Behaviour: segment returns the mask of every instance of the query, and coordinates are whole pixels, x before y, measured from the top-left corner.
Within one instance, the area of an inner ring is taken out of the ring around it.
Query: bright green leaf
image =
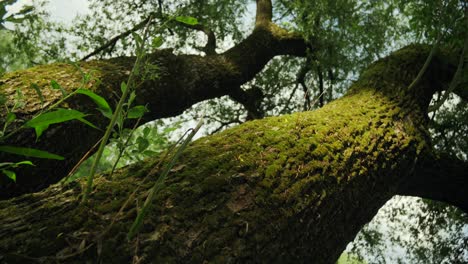
[[[138,105],[138,106],[133,107],[128,111],[127,118],[132,119],[134,119],[142,117],[148,111],[146,107],[142,105]]]
[[[0,151],[13,154],[18,155],[37,158],[50,159],[62,160],[65,158],[64,157],[44,151],[36,149],[20,147],[12,146],[0,146]]]
[[[36,83],[31,83],[30,87],[31,85],[31,89],[32,88],[35,90],[39,97],[41,104],[42,107],[44,103],[44,98],[42,93],[39,87]]]
[[[129,99],[128,97],[127,105],[130,105],[128,106],[132,105],[132,104],[136,97],[136,95],[135,91],[132,91],[130,94]]]
[[[152,47],[156,49],[157,48],[161,47],[164,42],[164,41],[160,36],[156,36],[158,37],[153,38],[152,43]]]
[[[112,117],[112,110],[107,101],[102,97],[98,95],[90,90],[84,89],[78,89],[77,88],[76,93],[85,95],[87,96],[95,102],[98,107],[99,110],[105,117],[110,118]]]
[[[98,129],[99,131],[99,128],[95,126],[95,125],[83,118],[77,118],[77,120],[95,129]]]
[[[16,119],[16,115],[14,113],[10,112],[7,114],[6,120],[6,124],[8,124],[12,122]]]
[[[12,171],[8,170],[1,170],[1,172],[7,176],[7,177],[11,179],[15,182],[16,182],[16,173]]]
[[[196,25],[198,24],[198,20],[196,18],[188,16],[178,16],[174,19],[176,19],[176,21],[189,25]]]
[[[137,42],[138,46],[142,46],[141,45],[143,42],[143,40],[141,36],[134,32],[132,32],[132,35],[136,42]]]
[[[53,89],[59,90],[61,91],[63,96],[66,96],[67,94],[67,92],[65,90],[57,81],[53,80],[52,79],[51,83],[50,83]]]
[[[122,82],[121,85],[121,90],[122,94],[124,94],[127,88],[127,84],[124,82]]]
[[[16,166],[23,165],[27,165],[34,166],[34,164],[30,161],[26,160],[24,161],[23,161],[15,163]]]
[[[57,109],[56,111],[45,113],[38,116],[25,123],[26,126],[30,127],[35,129],[37,138],[41,136],[43,131],[45,130],[52,124],[60,123],[76,119],[94,128],[96,128],[94,125],[84,119],[86,115],[80,111],[69,109]]]

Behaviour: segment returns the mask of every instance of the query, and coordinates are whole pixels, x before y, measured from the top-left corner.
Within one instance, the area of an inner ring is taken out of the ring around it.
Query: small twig
[[[442,36],[443,35],[439,33],[437,38],[423,66],[418,73],[418,74],[408,87],[407,90],[412,90],[419,82],[422,78],[427,69],[428,68],[437,49]]]
[[[203,119],[201,119],[195,128],[191,132],[183,142],[176,152],[172,157],[158,178],[149,192],[141,210],[139,212],[128,233],[127,236],[129,240],[133,238],[138,232],[145,217],[149,207],[152,204],[154,197],[159,190],[164,186],[164,182],[171,169],[172,169],[179,157],[183,151],[187,147],[191,140],[203,124]]]
[[[80,61],[85,61],[90,58],[109,48],[111,48],[116,45],[117,41],[128,36],[132,33],[144,27],[152,19],[153,15],[151,13],[148,17],[136,25],[132,28],[112,38],[107,42],[103,45],[99,47],[92,52],[81,59]]]
[[[110,174],[109,175],[109,179],[112,179],[112,177],[116,168],[118,163],[123,155],[123,154],[127,147],[136,129],[139,125],[142,117],[139,117],[137,121],[133,127],[124,144],[120,150],[119,148],[119,153],[117,157],[116,161],[115,161]]]
[[[90,157],[94,150],[99,144],[103,138],[102,137],[82,156],[82,157],[75,165],[70,171],[67,175],[62,181],[64,183],[73,175],[82,164],[85,161]]]
[[[453,78],[452,79],[442,98],[441,99],[437,101],[435,105],[431,107],[430,106],[428,112],[433,112],[440,108],[447,99],[449,97],[450,93],[454,91],[457,86],[462,78],[462,72],[464,67],[464,63],[467,58],[466,57],[466,53],[468,49],[468,33],[465,38],[464,47],[460,56],[458,66]],[[468,17],[467,20],[468,22]]]

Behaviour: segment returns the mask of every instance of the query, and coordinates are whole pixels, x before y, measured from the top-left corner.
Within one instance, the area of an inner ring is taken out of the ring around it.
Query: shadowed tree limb
[[[437,157],[427,157],[418,162],[413,176],[403,183],[398,191],[398,194],[413,196],[435,200],[451,204],[461,209],[468,214],[468,197],[467,193],[468,187],[468,162],[446,154],[441,154]]]
[[[260,107],[261,103],[264,98],[264,95],[260,87],[253,85],[252,87],[246,90],[239,88],[234,90],[228,95],[233,99],[243,105],[247,112],[247,120],[260,119],[264,117],[264,113],[262,112]]]

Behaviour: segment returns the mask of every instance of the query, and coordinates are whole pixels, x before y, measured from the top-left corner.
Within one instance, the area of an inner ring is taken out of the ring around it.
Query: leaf
[[[154,156],[158,154],[157,152],[149,150],[145,150],[142,154],[146,156]]]
[[[147,137],[151,131],[151,128],[147,126],[145,128],[144,126],[143,133],[144,137]]]
[[[122,82],[121,85],[121,91],[123,95],[127,89],[127,84],[124,82]]]
[[[146,138],[142,137],[138,137],[136,140],[136,141],[138,145],[138,152],[142,152],[148,148],[150,144],[148,140]]]
[[[17,88],[16,90],[15,99],[15,107],[13,109],[23,108],[25,104],[24,100],[24,96],[22,92],[21,88]]]
[[[132,36],[134,37],[135,41],[137,41],[140,45],[143,41],[143,40],[141,36],[134,32],[132,32]]]
[[[34,166],[34,165],[31,161],[25,160],[24,161],[16,162],[18,163],[10,162],[4,162],[0,163],[0,168],[3,167],[10,167],[15,168],[21,165],[27,165]]]
[[[42,93],[39,87],[36,83],[31,83],[31,88],[33,88],[35,90],[39,97],[41,104],[41,108],[44,104],[44,98]]]
[[[67,93],[64,89],[59,83],[58,85],[58,82],[54,80],[52,80],[51,83],[50,83],[53,89],[59,90],[61,91],[63,96],[66,96],[67,94]]]
[[[50,159],[62,160],[65,158],[64,157],[44,151],[36,149],[12,146],[0,146],[0,151],[13,154],[18,155],[37,158]]]
[[[127,118],[132,119],[134,119],[142,117],[148,110],[145,106],[141,105],[140,105],[133,107],[128,111]]]
[[[160,36],[156,36],[158,37],[153,38],[152,43],[152,47],[156,49],[160,47],[161,47],[164,42],[164,41]]]
[[[94,128],[96,128],[95,126],[83,118],[87,115],[79,111],[70,109],[57,109],[56,111],[45,113],[38,116],[32,119],[25,123],[26,126],[30,127],[35,129],[36,133],[37,139],[42,135],[43,131],[47,129],[51,124],[61,123],[75,119],[80,121]]]
[[[132,105],[132,104],[136,97],[136,95],[135,91],[132,91],[130,94],[129,99],[128,97],[127,105],[130,105],[128,106]]]
[[[34,11],[34,6],[29,5],[25,5],[17,14],[18,15],[27,15],[33,11]]]
[[[7,177],[11,179],[15,182],[16,182],[16,173],[12,171],[8,170],[1,170],[1,172],[7,176]]]
[[[189,25],[196,25],[198,24],[198,20],[196,18],[188,16],[178,16],[174,19],[176,19],[176,21]]]
[[[124,119],[122,113],[122,111],[118,112],[117,113],[116,123],[119,129],[120,130],[124,129],[123,128]]]
[[[7,100],[6,94],[5,96],[3,93],[0,93],[0,106],[2,106],[6,104]]]
[[[11,166],[15,164],[16,163],[10,162],[4,162],[0,163],[0,169],[2,167]]]
[[[23,161],[15,163],[16,166],[23,165],[27,165],[34,166],[34,164],[30,161],[26,160],[24,161]]]
[[[7,114],[6,120],[6,124],[8,124],[12,122],[16,119],[16,115],[14,113],[10,112]]]
[[[98,95],[90,90],[80,88],[76,90],[76,93],[85,95],[87,96],[95,102],[98,107],[98,110],[106,117],[110,119],[112,116],[112,110],[107,101],[102,97]]]
[[[16,17],[12,15],[13,16],[9,16],[3,20],[5,21],[13,23],[19,23],[23,22],[26,18],[27,17],[17,18]]]

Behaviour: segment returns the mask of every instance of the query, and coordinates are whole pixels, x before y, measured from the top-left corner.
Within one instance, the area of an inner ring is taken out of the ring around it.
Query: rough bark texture
[[[207,56],[183,55],[175,55],[169,50],[162,50],[149,55],[145,60],[146,70],[141,70],[140,78],[141,82],[137,89],[137,104],[147,105],[150,111],[142,122],[178,115],[197,102],[230,94],[255,76],[275,55],[285,55],[306,56],[306,44],[299,35],[288,32],[272,23],[263,23],[256,27],[249,37],[224,53]],[[101,137],[103,132],[77,122],[70,122],[62,124],[53,125],[37,143],[33,130],[23,130],[2,144],[38,148],[67,157],[65,161],[32,159],[36,166],[32,168],[23,168],[16,171],[18,175],[16,184],[5,178],[0,179],[0,198],[6,198],[23,193],[42,189],[64,177],[81,158]],[[17,111],[17,127],[41,111],[41,101],[36,91],[30,87],[32,83],[37,84],[46,98],[45,107],[52,105],[60,99],[61,95],[60,91],[50,89],[50,81],[55,80],[68,91],[72,91],[80,87],[82,76],[75,66],[64,64],[53,64],[7,74],[0,81],[0,91],[8,96],[10,104],[14,104],[15,91],[20,88],[26,99],[26,107]],[[103,61],[84,62],[79,65],[83,71],[92,75],[94,79],[85,86],[96,92],[113,105],[119,100],[120,84],[127,80],[135,59],[122,57]],[[90,100],[84,96],[77,96],[69,99],[62,107],[75,109],[91,114],[88,119],[104,130],[109,120],[102,117]],[[19,161],[20,157],[0,153],[0,161]],[[5,114],[3,111],[0,115],[0,124],[4,124]]]
[[[0,261],[7,263],[30,261],[81,263],[87,261],[109,263],[128,263],[133,258],[145,263],[321,263],[334,263],[346,245],[385,202],[405,186],[410,186],[411,176],[415,174],[419,157],[429,155],[431,150],[426,129],[426,107],[431,94],[439,88],[433,77],[442,82],[450,79],[453,69],[444,63],[447,57],[439,54],[421,82],[410,92],[408,87],[422,65],[428,53],[427,47],[412,46],[398,52],[372,65],[353,86],[347,96],[328,104],[319,110],[249,122],[216,135],[199,139],[186,149],[158,195],[137,239],[129,242],[125,237],[139,207],[158,172],[154,168],[158,158],[121,169],[112,182],[103,177],[98,178],[89,206],[79,205],[81,189],[79,182],[62,187],[55,185],[43,191],[0,202]],[[137,185],[141,190],[121,214],[115,214]]]

